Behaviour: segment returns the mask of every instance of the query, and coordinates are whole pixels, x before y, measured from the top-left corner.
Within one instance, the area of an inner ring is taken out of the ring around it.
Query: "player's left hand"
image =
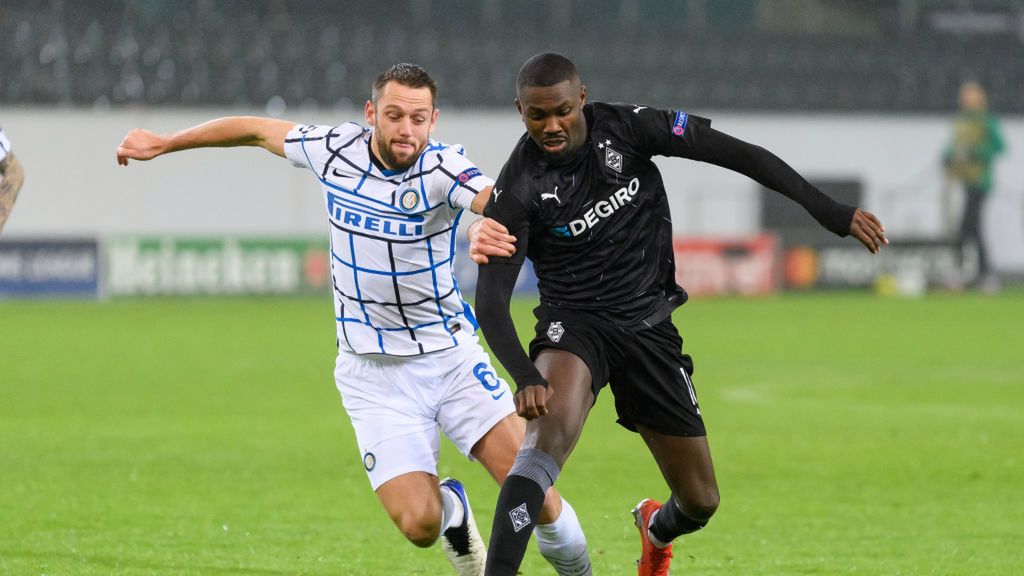
[[[143,129],[135,129],[128,133],[116,151],[118,165],[128,166],[128,159],[143,160],[149,160],[163,153],[166,141],[164,137]]]
[[[858,208],[855,212],[850,225],[850,235],[857,239],[869,249],[873,254],[877,254],[883,245],[888,245],[889,241],[885,236],[885,228],[876,216],[871,213]]]
[[[550,386],[547,387],[539,385],[529,385],[517,391],[513,398],[518,415],[527,420],[532,420],[548,414],[548,410],[546,405],[553,392]]]

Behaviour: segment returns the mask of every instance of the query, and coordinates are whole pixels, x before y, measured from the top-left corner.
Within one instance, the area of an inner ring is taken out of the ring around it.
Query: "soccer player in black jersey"
[[[480,266],[476,305],[478,320],[492,349],[518,385],[515,400],[518,413],[528,420],[525,440],[498,498],[485,573],[490,576],[516,575],[547,488],[553,484],[576,443],[598,392],[608,383],[614,395],[619,424],[642,435],[672,492],[664,504],[644,499],[633,511],[643,543],[639,575],[667,575],[673,538],[703,528],[718,507],[719,496],[705,430],[691,377],[694,366],[671,319],[671,312],[687,300],[686,292],[676,284],[670,214],[664,184],[651,156],[672,156],[712,163],[743,174],[801,204],[823,226],[839,236],[853,235],[875,254],[887,242],[881,222],[870,213],[832,201],[772,153],[712,129],[710,120],[685,113],[636,105],[589,103],[573,63],[563,56],[547,52],[530,58],[518,73],[516,106],[527,129],[502,169],[484,213],[489,218],[472,230],[474,260],[490,263]],[[525,257],[532,259],[539,281],[536,335],[525,354],[508,310],[511,292]]]

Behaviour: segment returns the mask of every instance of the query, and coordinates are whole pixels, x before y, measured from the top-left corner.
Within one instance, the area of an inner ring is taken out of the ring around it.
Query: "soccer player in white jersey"
[[[250,117],[223,118],[163,137],[144,130],[132,130],[117,149],[118,164],[127,165],[129,159],[147,160],[166,153],[198,147],[259,146],[313,172],[319,180],[330,225],[331,261],[339,352],[334,377],[356,434],[363,465],[384,508],[405,537],[418,547],[429,547],[439,538],[458,575],[483,575],[486,554],[462,485],[455,479],[437,480],[440,428],[466,456],[480,461],[497,482],[503,482],[515,459],[526,426],[515,413],[511,390],[497,374],[475,335],[476,323],[471,307],[462,300],[453,272],[456,227],[464,209],[482,212],[493,183],[463,155],[462,147],[442,144],[428,138],[437,121],[436,84],[420,66],[399,63],[378,76],[364,111],[367,128],[353,122],[334,127],[296,124],[282,120]],[[592,574],[583,532],[573,509],[553,490],[547,494],[536,532],[540,550],[559,574],[579,576]]]
[[[5,135],[2,128],[0,128],[0,231],[2,231],[13,208],[24,180],[24,172],[20,163],[11,150],[11,144]]]

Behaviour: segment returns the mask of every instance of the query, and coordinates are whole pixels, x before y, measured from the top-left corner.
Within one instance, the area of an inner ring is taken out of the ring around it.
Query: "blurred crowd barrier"
[[[299,107],[360,106],[377,71],[394,62],[412,60],[426,66],[439,81],[443,106],[482,107],[508,105],[516,67],[533,53],[549,48],[573,57],[591,88],[611,100],[632,100],[641,92],[650,103],[738,110],[847,111],[952,111],[957,88],[964,79],[978,80],[989,89],[992,108],[1000,112],[1024,112],[1024,9],[1018,0],[899,0],[847,2],[832,0],[516,0],[348,0],[344,2],[285,0],[108,0],[103,1],[7,0],[0,4],[0,104],[57,104],[105,108],[123,106],[251,106],[273,111]]]

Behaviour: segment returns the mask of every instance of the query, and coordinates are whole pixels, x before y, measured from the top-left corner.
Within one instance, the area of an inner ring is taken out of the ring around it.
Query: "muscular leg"
[[[555,569],[559,574],[571,574],[575,576],[586,576],[592,573],[585,535],[573,508],[564,500],[553,485],[547,490],[534,532],[540,553]],[[510,414],[491,429],[472,449],[471,454],[479,460],[501,486],[513,465],[524,436],[525,421],[516,414]]]
[[[500,485],[504,483],[506,477],[514,462],[517,453],[524,438],[525,423],[517,414],[510,414],[493,427],[472,449],[471,453]],[[554,521],[559,515],[561,511],[561,498],[556,488],[552,487],[546,493],[543,507],[538,520],[540,524],[548,524]]]
[[[436,541],[440,533],[441,517],[441,504],[437,476],[424,472],[410,472],[389,480],[377,488],[376,492],[384,508],[396,526],[410,542],[419,547],[429,547]]]
[[[549,349],[541,352],[535,363],[542,375],[548,380],[553,392],[547,403],[549,415],[527,422],[523,449],[535,448],[549,454],[561,469],[577,443],[584,424],[594,403],[594,396],[591,385],[591,375],[586,363],[574,354],[561,350]]]
[[[487,576],[514,576],[520,566],[533,526],[536,522],[546,490],[556,479],[559,471],[574,448],[594,400],[589,369],[579,357],[565,351],[548,349],[540,353],[535,363],[550,385],[552,393],[547,402],[548,414],[526,423],[526,434],[518,456],[499,494],[490,541],[486,572]]]
[[[676,537],[699,529],[705,525],[718,508],[719,494],[710,452],[706,437],[677,437],[656,432],[639,424],[637,428],[655,459],[672,493],[671,497],[658,513],[652,526],[652,532],[660,541],[667,543]]]

